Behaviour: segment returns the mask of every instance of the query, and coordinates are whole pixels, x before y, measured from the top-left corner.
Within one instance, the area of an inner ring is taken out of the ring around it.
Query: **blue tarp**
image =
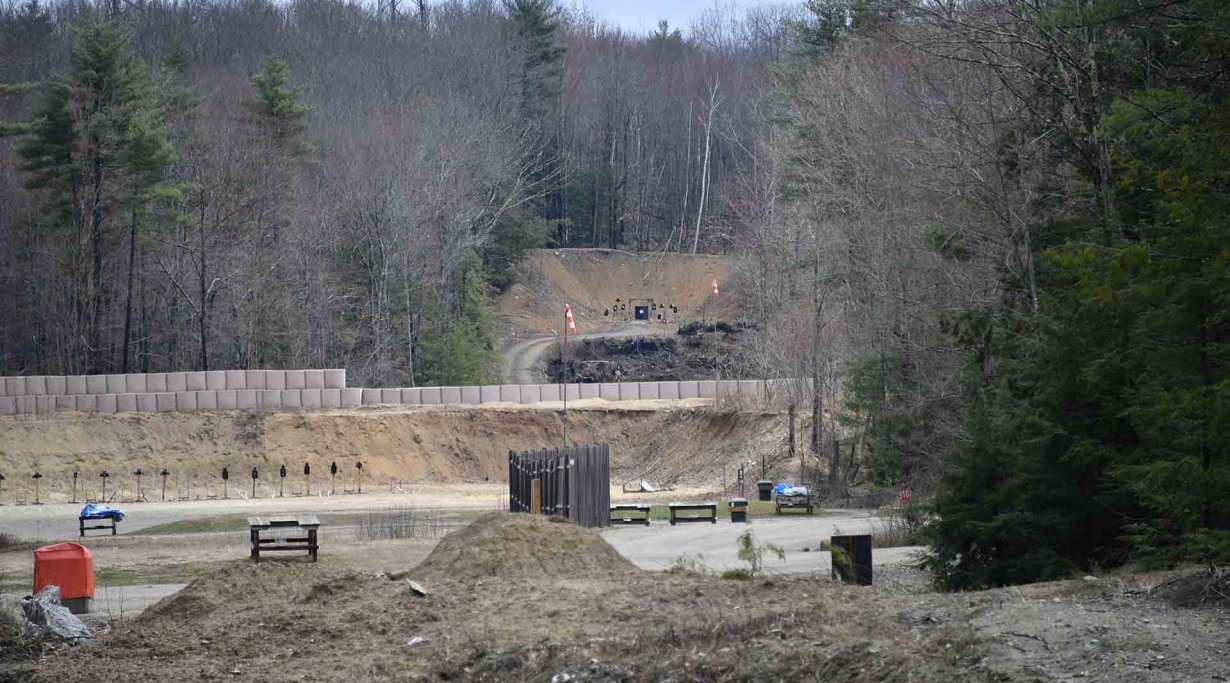
[[[780,496],[806,495],[810,495],[810,490],[804,486],[795,486],[791,484],[781,483],[776,486],[774,490],[775,493]]]
[[[90,519],[98,519],[113,518],[117,521],[122,521],[124,518],[124,514],[121,510],[104,505],[88,504],[83,507],[79,517]]]

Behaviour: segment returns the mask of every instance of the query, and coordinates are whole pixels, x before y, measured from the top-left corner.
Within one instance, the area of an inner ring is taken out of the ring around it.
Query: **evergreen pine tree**
[[[86,342],[86,372],[104,372],[113,368],[103,360],[108,344],[104,343],[103,330],[109,300],[104,270],[109,219],[135,195],[127,183],[146,184],[153,170],[139,165],[166,156],[165,136],[156,122],[160,119],[158,98],[144,63],[129,49],[128,36],[102,17],[86,16],[73,31],[69,70],[48,80],[29,135],[19,148],[29,187],[45,194],[48,216],[54,225],[70,227],[71,238],[78,245],[88,244],[89,259],[78,270],[84,275],[76,293],[77,324]],[[139,146],[154,154],[134,153]]]

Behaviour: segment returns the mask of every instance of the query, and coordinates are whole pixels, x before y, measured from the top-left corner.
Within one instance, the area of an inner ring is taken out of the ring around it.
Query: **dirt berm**
[[[258,488],[266,496],[280,464],[297,477],[306,461],[320,475],[336,460],[342,473],[352,474],[355,462],[361,460],[366,481],[411,480],[440,482],[503,481],[507,476],[507,451],[559,445],[563,429],[560,410],[525,406],[490,407],[442,406],[292,414],[282,413],[217,412],[103,415],[66,414],[50,419],[0,417],[0,471],[7,474],[11,488],[28,482],[29,473],[40,470],[44,495],[53,500],[69,496],[72,470],[80,469],[85,482],[96,484],[103,468],[113,473],[112,486],[131,486],[131,473],[138,467],[150,475],[166,467],[176,476],[195,478],[194,490],[221,489],[219,474],[224,465],[236,479],[256,465],[262,474]],[[657,484],[703,487],[721,483],[723,464],[733,468],[737,461],[757,460],[763,454],[772,462],[785,462],[787,450],[786,418],[772,413],[724,411],[659,402],[633,404],[593,402],[599,404],[569,411],[570,440],[574,443],[609,443],[612,450],[612,484],[641,477]]]
[[[639,572],[614,561],[613,551],[594,533],[571,526],[504,513],[481,518],[408,574],[428,590],[425,598],[412,592],[405,581],[349,569],[293,561],[237,562],[201,579],[94,642],[33,664],[33,680],[46,682],[230,680],[279,681],[626,681],[823,680],[829,683],[1002,681],[983,664],[985,655],[960,618],[949,624],[900,617],[901,603],[890,596],[814,580],[725,581],[700,575]]]

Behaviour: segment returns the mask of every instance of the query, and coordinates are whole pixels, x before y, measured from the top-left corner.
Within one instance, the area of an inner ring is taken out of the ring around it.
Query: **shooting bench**
[[[312,515],[249,517],[248,521],[250,529],[251,545],[251,557],[254,562],[259,562],[261,552],[307,550],[312,562],[316,562],[318,549],[317,534],[320,524],[316,516]],[[268,532],[268,536],[262,537],[262,532]]]
[[[710,522],[716,525],[717,517],[717,503],[713,502],[699,503],[681,503],[673,502],[669,504],[670,518],[670,525],[686,522]],[[692,515],[679,513],[692,513],[698,512],[703,514]]]
[[[610,504],[610,523],[613,525],[620,525],[643,524],[646,526],[650,526],[650,519],[651,505],[643,503],[637,503],[633,504]]]
[[[97,530],[110,529],[113,536],[117,534],[117,520],[114,516],[104,517],[89,517],[79,516],[79,537],[84,537],[87,530]],[[86,525],[87,522],[102,522],[102,523],[89,526]]]
[[[775,499],[775,515],[781,515],[784,509],[797,510],[804,510],[807,515],[813,514],[814,508],[814,494],[803,494],[801,495],[777,495]]]

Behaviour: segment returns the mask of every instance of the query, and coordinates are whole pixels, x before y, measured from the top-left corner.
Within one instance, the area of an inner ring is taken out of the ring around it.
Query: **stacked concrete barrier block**
[[[223,389],[233,391],[242,390],[247,389],[246,380],[246,371],[242,370],[225,370],[224,373],[224,384]]]
[[[156,412],[171,412],[175,410],[176,406],[176,394],[167,392],[155,394]]]
[[[87,381],[85,376],[70,376],[66,378],[66,392],[71,395],[85,395],[89,393],[87,389]]]
[[[258,406],[261,410],[270,411],[275,411],[281,408],[281,390],[267,389],[258,391]]]
[[[129,374],[125,376],[125,383],[126,393],[135,394],[144,393],[148,391],[148,376],[145,374]]]
[[[166,373],[150,373],[146,375],[146,392],[151,393],[159,393],[167,391]]]
[[[504,403],[519,403],[521,393],[519,385],[500,385],[500,401]]]
[[[541,389],[539,385],[519,385],[519,401],[524,404],[529,404],[538,403],[542,401]]]
[[[180,391],[175,393],[175,406],[177,411],[194,411],[198,409],[197,396],[197,391],[187,390],[189,391]],[[203,384],[204,377],[202,373],[201,379]]]
[[[500,387],[497,385],[485,385],[480,388],[481,403],[498,403],[500,400]]]
[[[265,372],[257,370],[248,370],[244,372],[244,385],[242,388],[248,390],[262,390],[266,389],[265,382]]]
[[[713,380],[702,380],[697,382],[697,394],[699,398],[715,398],[717,394],[717,382]]]
[[[461,387],[461,397],[460,402],[464,404],[477,404],[481,403],[481,387],[471,386]]]
[[[205,373],[205,389],[211,391],[220,391],[226,389],[226,371],[209,371]]]
[[[47,415],[55,413],[55,397],[46,395],[38,395],[34,397],[35,399],[35,413],[42,415]]]
[[[285,389],[290,390],[298,390],[306,388],[306,373],[302,370],[287,370],[285,373]]]
[[[140,412],[157,412],[157,394],[150,393],[136,394],[136,410]],[[117,398],[117,411],[118,409],[118,396]]]
[[[66,395],[66,379],[62,376],[49,376],[45,378],[46,391],[47,395],[58,396],[62,396]]]
[[[174,393],[188,391],[188,375],[191,373],[179,372],[166,373],[167,392]],[[202,376],[201,387],[203,388],[204,384]]]
[[[620,400],[620,388],[618,383],[601,383],[599,386],[599,398],[610,401],[616,401]]]
[[[245,389],[236,392],[236,408],[242,410],[257,410],[260,406],[260,392],[264,390]]]
[[[680,399],[680,394],[679,383],[673,381],[659,382],[659,398],[671,400]]]
[[[127,376],[122,374],[108,375],[106,377],[107,393],[118,395],[132,392],[127,385]]]
[[[346,371],[343,369],[330,369],[324,371],[324,388],[329,389],[344,389],[346,386]]]
[[[538,390],[541,402],[547,402],[562,401],[562,396],[559,384],[545,384],[543,385],[538,385]]]
[[[301,404],[304,409],[311,409],[315,410],[323,407],[323,397],[322,395],[323,389],[305,389],[300,392]],[[323,374],[322,376],[322,384],[323,382]]]
[[[660,398],[660,390],[659,383],[655,382],[642,382],[638,384],[639,398],[643,400],[655,400]]]
[[[343,408],[348,408],[357,407],[363,405],[363,390],[356,388],[345,388],[341,390],[341,404]]]
[[[402,403],[402,390],[394,388],[392,389],[380,389],[380,403],[383,404],[397,405]]]
[[[618,384],[619,390],[619,400],[640,400],[640,383],[628,382]]]
[[[447,404],[454,405],[462,403],[461,391],[461,387],[443,387],[441,390],[441,400],[443,404]]]
[[[263,371],[264,381],[264,389],[279,391],[287,389],[287,376],[285,371]]]
[[[97,401],[99,396],[85,394],[81,395],[70,396],[74,399],[74,409],[80,412],[92,413],[97,411]]]
[[[400,390],[400,403],[404,405],[420,405],[422,402],[422,388],[404,388]]]
[[[216,392],[215,403],[216,409],[226,411],[238,410],[238,390],[224,390]]]
[[[678,393],[678,398],[683,399],[691,399],[700,397],[699,382],[695,381],[677,381]]]
[[[11,415],[17,413],[17,397],[9,396],[0,397],[0,415]]]
[[[304,389],[313,390],[320,390],[325,388],[325,370],[304,370]]]
[[[379,405],[381,401],[381,389],[366,389],[362,389],[362,405]]]
[[[738,394],[741,398],[745,398],[759,400],[763,398],[765,394],[765,383],[760,380],[741,380],[738,384]]]
[[[337,409],[342,407],[342,389],[326,389],[321,390],[321,407],[325,409]]]
[[[195,392],[196,410],[218,410],[218,392],[206,390]]]
[[[98,413],[113,414],[119,412],[118,402],[119,396],[111,395],[99,395],[95,399],[94,411]],[[131,398],[133,407],[130,411],[135,409],[135,395],[130,394],[126,395]]]
[[[579,398],[583,399],[600,398],[600,384],[586,383],[588,384],[574,385],[569,386],[578,386],[579,392]]]
[[[54,411],[71,411],[76,410],[76,399],[74,396],[60,395],[54,395]]]
[[[438,405],[442,403],[442,393],[440,387],[424,387],[421,391],[421,396],[420,400],[422,405]]]
[[[26,386],[26,377],[11,377],[5,378],[5,382],[6,395],[12,397],[19,397],[27,395]]]
[[[32,376],[25,378],[25,391],[24,395],[29,396],[39,396],[46,395],[46,376]]]
[[[116,395],[102,395],[96,398],[96,410],[99,412],[107,412],[102,409],[103,405],[109,401],[115,406],[114,412],[136,412],[138,409],[138,398],[139,394],[131,393]]]
[[[289,389],[280,391],[281,408],[288,409],[297,409],[302,407],[302,397],[301,390],[297,389]]]

